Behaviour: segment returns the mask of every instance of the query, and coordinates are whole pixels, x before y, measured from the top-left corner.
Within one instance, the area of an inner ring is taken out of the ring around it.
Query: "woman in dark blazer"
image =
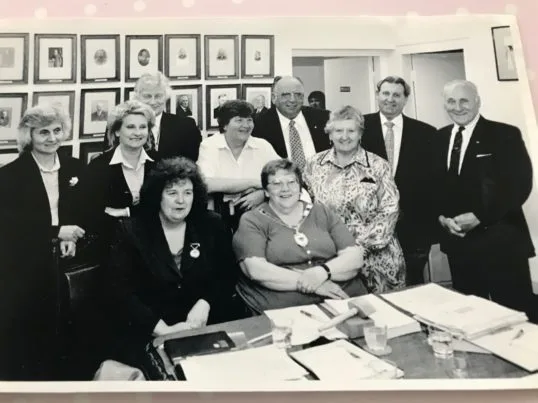
[[[61,277],[52,263],[52,240],[59,237],[62,256],[75,255],[77,242],[86,232],[75,224],[75,194],[81,167],[78,160],[57,153],[62,141],[71,131],[71,120],[59,107],[47,105],[39,105],[27,110],[21,120],[18,130],[18,147],[20,154],[16,160],[0,169],[0,275],[0,380],[62,380],[61,361],[62,329],[59,310]]]
[[[176,157],[160,161],[154,166],[142,188],[139,216],[122,221],[117,240],[112,247],[108,270],[111,295],[113,306],[117,307],[116,320],[120,330],[119,344],[123,354],[115,359],[139,367],[145,344],[154,336],[159,336],[226,320],[225,308],[234,290],[238,269],[231,247],[231,237],[219,215],[207,209],[207,188],[195,163],[184,157]]]

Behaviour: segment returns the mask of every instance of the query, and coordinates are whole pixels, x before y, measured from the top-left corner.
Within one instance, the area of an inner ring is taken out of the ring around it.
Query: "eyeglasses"
[[[138,94],[139,99],[143,101],[149,101],[153,99],[157,101],[161,101],[165,100],[166,96],[164,93],[150,94],[152,93],[141,93],[143,94]]]
[[[292,180],[290,181],[285,182],[277,181],[270,182],[267,184],[274,186],[275,188],[282,189],[283,189],[285,184],[289,188],[295,188],[299,186],[299,182],[296,180]]]

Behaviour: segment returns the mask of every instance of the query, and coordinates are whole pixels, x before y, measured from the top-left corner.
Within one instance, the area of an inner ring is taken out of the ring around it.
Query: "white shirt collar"
[[[224,133],[217,133],[214,135],[216,144],[219,149],[231,149],[226,141]],[[257,144],[256,145],[256,140],[251,136],[250,135],[246,142],[244,148],[258,149],[259,148]]]
[[[48,173],[52,173],[58,171],[59,171],[60,167],[61,167],[59,158],[58,157],[57,153],[55,153],[54,162],[54,163],[51,169],[46,168],[42,166],[32,151],[31,154],[38,167],[41,172]]]
[[[468,134],[472,134],[473,131],[477,124],[479,119],[480,119],[480,114],[478,113],[473,120],[466,125],[465,126],[464,133]],[[453,134],[457,132],[460,126],[460,125],[456,124],[455,122],[452,131]]]
[[[403,127],[403,116],[400,112],[400,114],[391,120],[394,124],[395,126],[399,128]],[[381,122],[382,127],[384,128],[386,127],[385,124],[388,120],[389,121],[385,115],[379,111]]]
[[[142,148],[138,163],[136,167],[132,167],[125,159],[122,153],[119,144],[115,150],[109,165],[121,164],[127,168],[136,169],[136,170],[147,161],[153,161],[153,159],[149,157],[144,149]]]
[[[276,109],[277,110],[277,114],[279,118],[280,123],[282,127],[288,127],[291,120],[283,115]],[[299,111],[299,114],[292,120],[294,120],[296,125],[301,125],[306,126],[306,121],[303,114],[302,115],[302,111]]]

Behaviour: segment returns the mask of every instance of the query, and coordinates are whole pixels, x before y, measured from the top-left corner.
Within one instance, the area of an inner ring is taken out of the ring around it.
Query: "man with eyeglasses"
[[[316,109],[303,105],[305,92],[302,81],[298,78],[290,76],[275,77],[272,88],[272,99],[273,105],[269,111],[258,118],[252,136],[263,138],[271,144],[278,155],[293,160],[302,170],[307,158],[330,147],[329,139],[324,129],[329,117],[328,111]]]
[[[171,93],[171,88],[168,79],[159,71],[153,74],[149,73],[143,74],[138,80],[135,85],[133,97],[137,100],[146,104],[152,108],[156,116],[155,126],[152,129],[148,141],[149,147],[158,158],[167,158],[177,156],[184,156],[196,162],[199,154],[199,148],[202,138],[200,131],[193,118],[187,117],[181,117],[164,111],[166,103],[170,97]],[[109,146],[107,141],[106,148]]]

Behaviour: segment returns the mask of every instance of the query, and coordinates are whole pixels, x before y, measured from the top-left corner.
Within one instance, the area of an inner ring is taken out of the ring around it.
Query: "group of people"
[[[266,310],[389,291],[424,282],[424,271],[431,245],[439,242],[448,256],[454,289],[481,296],[535,316],[538,312],[532,292],[528,260],[535,253],[521,207],[532,189],[532,167],[519,129],[486,119],[479,114],[480,98],[475,85],[467,81],[453,81],[444,87],[445,109],[454,123],[437,131],[433,126],[401,114],[411,90],[401,77],[388,76],[377,84],[378,112],[366,115],[349,105],[329,111],[304,105],[304,86],[299,78],[288,76],[274,78],[271,108],[257,116],[252,104],[242,100],[228,100],[220,106],[217,118],[220,132],[203,140],[193,119],[163,112],[171,87],[161,72],[143,75],[136,84],[134,99],[115,106],[109,113],[103,153],[83,168],[77,159],[62,156],[56,151],[71,129],[70,119],[56,106],[38,105],[26,111],[19,126],[19,158],[0,169],[0,246],[1,344],[0,379],[69,379],[69,352],[64,350],[63,316],[59,309],[63,284],[62,273],[54,271],[51,239],[58,239],[61,257],[74,256],[88,238],[95,240],[91,256],[100,264],[103,282],[102,312],[108,319],[109,357],[140,368],[147,359],[144,347],[154,337],[258,314]]]

